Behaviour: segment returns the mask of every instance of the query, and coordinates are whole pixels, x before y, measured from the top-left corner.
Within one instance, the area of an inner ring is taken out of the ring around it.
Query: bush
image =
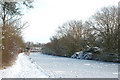
[[[12,65],[16,59],[17,56],[19,52],[18,51],[19,48],[23,48],[25,46],[21,36],[20,37],[20,32],[16,30],[16,27],[8,25],[6,26],[5,26],[4,30],[7,32],[2,33],[4,38],[2,40],[2,66],[4,67]]]
[[[119,62],[117,53],[111,53],[105,52],[105,53],[100,55],[98,58],[98,60],[103,61],[115,62]]]

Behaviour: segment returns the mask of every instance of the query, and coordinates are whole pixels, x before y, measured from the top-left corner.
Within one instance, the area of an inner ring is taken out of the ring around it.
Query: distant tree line
[[[46,44],[45,45],[42,50],[44,54],[50,54],[54,55],[61,56],[71,57],[74,53],[85,49],[89,46],[90,47],[98,47],[103,50],[102,51],[100,56],[98,56],[100,61],[101,60],[106,59],[106,61],[110,61],[113,58],[118,58],[118,8],[116,6],[113,6],[109,7],[105,7],[100,10],[97,12],[91,17],[87,21],[83,22],[82,20],[75,20],[69,21],[65,23],[61,26],[58,29],[56,33],[50,40],[51,40],[51,42]],[[111,55],[115,57],[111,57],[108,55]]]
[[[40,43],[36,43],[28,41],[28,42],[25,43],[26,47],[31,48],[36,47],[40,47],[44,44]]]

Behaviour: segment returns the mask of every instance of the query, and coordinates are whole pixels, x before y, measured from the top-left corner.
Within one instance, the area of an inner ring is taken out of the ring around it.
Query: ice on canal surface
[[[54,56],[42,54],[40,53],[31,53],[30,56],[32,59],[36,61],[49,76],[55,78],[61,78],[59,77],[64,78],[118,78],[118,63],[106,62],[97,61],[93,60],[84,60],[76,59],[61,57]]]

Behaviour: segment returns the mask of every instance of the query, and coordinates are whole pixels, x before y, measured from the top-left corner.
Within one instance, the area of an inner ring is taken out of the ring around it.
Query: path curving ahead
[[[40,65],[41,67],[50,77],[58,78],[62,77],[60,78],[118,78],[118,64],[116,63],[107,62],[103,62],[91,60],[84,60],[76,59],[61,57],[54,56],[42,54],[40,53],[31,53],[30,56],[32,59],[36,61],[36,63]]]

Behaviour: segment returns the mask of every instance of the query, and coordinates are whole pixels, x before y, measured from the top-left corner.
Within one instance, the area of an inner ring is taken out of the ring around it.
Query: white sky
[[[25,29],[23,33],[24,39],[26,41],[32,41],[36,43],[36,42],[45,43],[49,42],[50,37],[53,36],[58,26],[62,25],[63,23],[68,21],[71,20],[86,20],[98,10],[102,9],[101,8],[106,6],[117,5],[120,0],[35,0],[34,5],[34,9],[33,9],[26,14],[23,18],[26,22],[27,20],[29,24],[29,27]]]

